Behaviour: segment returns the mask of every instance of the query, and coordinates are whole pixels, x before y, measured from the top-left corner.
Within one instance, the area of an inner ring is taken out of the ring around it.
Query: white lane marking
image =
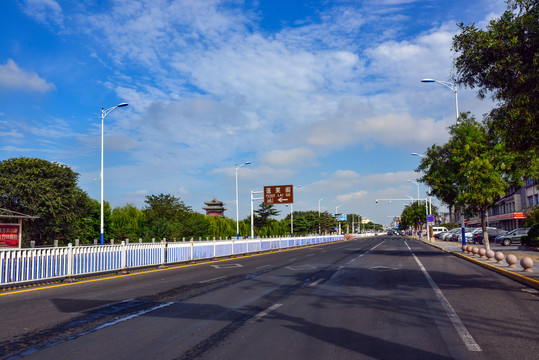
[[[212,282],[220,280],[225,278],[226,277],[223,276],[215,278],[202,281],[199,282],[200,284]]]
[[[307,257],[312,256],[316,254],[309,254],[307,255],[305,256]]]
[[[405,240],[405,244],[412,253],[412,255],[419,266],[434,292],[447,314],[451,322],[464,343],[469,351],[483,351],[480,347],[476,342],[460,319],[457,314],[443,294],[441,290],[437,286],[434,282],[430,275],[415,254]]]
[[[243,265],[236,263],[234,264],[222,264],[210,265],[216,269],[226,269],[235,268],[239,268],[243,267]]]
[[[282,306],[284,304],[275,304],[270,307],[254,316],[249,322],[255,322],[267,315],[272,311]]]
[[[363,256],[367,254],[371,251],[385,242],[385,240],[384,240],[365,252],[365,253],[360,254],[359,256],[349,261],[348,263],[350,263],[354,262],[359,259]]]
[[[265,266],[261,266],[256,268],[257,270],[267,268],[271,266],[272,265],[263,265]]]
[[[290,262],[295,260],[298,258],[293,258],[291,259],[287,260]]]
[[[317,280],[316,281],[309,284],[308,286],[310,287],[314,287],[316,286],[324,280],[325,279],[321,278]]]

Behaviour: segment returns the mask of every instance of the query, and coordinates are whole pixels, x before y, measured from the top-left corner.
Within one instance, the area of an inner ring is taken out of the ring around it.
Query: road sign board
[[[273,186],[264,186],[264,204],[286,204],[293,203],[293,185],[275,185]]]
[[[435,221],[434,215],[428,215],[427,217],[427,221],[430,223]]]

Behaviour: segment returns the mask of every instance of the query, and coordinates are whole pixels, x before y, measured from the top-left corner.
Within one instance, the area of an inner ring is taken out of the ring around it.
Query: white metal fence
[[[309,245],[343,240],[343,235],[329,236],[292,237],[228,240],[148,243],[141,243],[95,246],[73,246],[37,249],[17,249],[0,251],[0,285],[21,283],[113,271],[131,268],[162,265],[173,263],[221,257]]]

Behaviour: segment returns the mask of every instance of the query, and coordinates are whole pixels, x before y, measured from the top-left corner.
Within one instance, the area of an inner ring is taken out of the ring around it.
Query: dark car
[[[488,234],[489,242],[494,242],[497,236],[503,235],[507,233],[507,231],[502,229],[488,227],[487,230]],[[484,236],[483,231],[477,231],[479,232],[473,234],[471,241],[475,243],[482,244],[483,244],[483,239]]]
[[[518,228],[516,229],[511,231],[503,235],[496,237],[495,241],[496,243],[500,243],[505,246],[508,246],[512,244],[521,244],[521,239],[522,237],[527,235],[530,228]]]

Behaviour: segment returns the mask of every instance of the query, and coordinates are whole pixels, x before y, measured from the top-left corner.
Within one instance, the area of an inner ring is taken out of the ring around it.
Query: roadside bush
[[[527,236],[523,237],[521,241],[522,245],[534,247],[539,247],[539,224],[537,224],[532,227],[529,231]]]

